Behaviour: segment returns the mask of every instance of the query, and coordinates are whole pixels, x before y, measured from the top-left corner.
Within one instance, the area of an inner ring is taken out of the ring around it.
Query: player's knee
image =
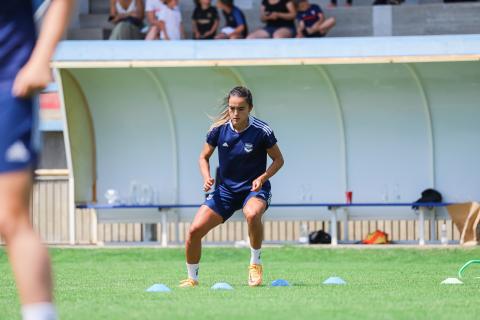
[[[201,240],[204,234],[203,235],[203,230],[198,226],[192,225],[189,229],[187,237],[187,241],[196,240]]]
[[[261,221],[261,213],[256,210],[248,208],[246,208],[244,212],[248,225],[257,223]]]
[[[5,238],[7,242],[22,228],[29,227],[28,213],[28,209],[20,202],[10,201],[7,203],[0,204],[0,235]]]

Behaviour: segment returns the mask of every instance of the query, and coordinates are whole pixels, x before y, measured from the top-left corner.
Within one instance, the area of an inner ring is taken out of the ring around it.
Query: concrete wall
[[[319,3],[325,10],[326,16],[334,16],[337,20],[337,24],[328,36],[333,37],[358,36],[422,35],[453,34],[480,34],[480,3],[458,3],[444,4],[437,0],[411,1],[399,6],[371,6],[371,1],[363,0],[354,1],[354,6],[349,8],[343,6],[341,0],[338,7],[334,9],[326,9],[328,0],[314,0],[313,3]],[[70,39],[103,39],[107,37],[112,26],[107,22],[108,12],[108,1],[93,1],[90,5],[90,14],[83,13],[79,16],[81,29],[75,28],[70,31]],[[251,31],[263,26],[259,18],[260,0],[237,0],[237,5],[244,10]],[[193,9],[193,1],[187,0],[179,2],[186,30],[189,38],[191,37],[191,16]],[[225,24],[222,17],[221,25]]]
[[[480,34],[480,4],[476,3],[458,3],[456,4],[434,5],[410,6],[392,7],[392,35],[427,35],[450,34]]]

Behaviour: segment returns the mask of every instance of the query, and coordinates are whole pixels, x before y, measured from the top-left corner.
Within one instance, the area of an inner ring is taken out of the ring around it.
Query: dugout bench
[[[442,207],[446,207],[453,203],[445,203],[440,203],[333,203],[277,203],[269,205],[271,209],[276,208],[324,208],[328,209],[330,221],[330,231],[332,240],[331,244],[334,246],[338,244],[338,227],[339,215],[342,214],[344,223],[344,241],[348,242],[348,222],[351,217],[349,210],[351,208],[383,208],[388,207],[392,208],[411,207],[413,212],[417,218],[418,224],[418,245],[425,245],[425,219],[428,218],[430,222],[430,239],[436,239],[436,233],[435,222],[437,218],[436,209]],[[97,223],[140,223],[144,224],[155,223],[160,223],[162,232],[161,239],[161,245],[164,247],[168,246],[168,229],[167,225],[168,219],[167,215],[174,214],[174,209],[196,209],[200,206],[197,204],[172,204],[132,205],[82,204],[76,206],[79,209],[92,209],[93,216],[91,228],[94,243],[97,243]],[[384,215],[370,215],[368,217],[360,215],[353,217],[358,220],[371,218],[391,218]],[[178,219],[176,222],[176,231],[177,243],[179,234],[178,223]],[[265,220],[274,220],[271,214],[265,216]],[[293,217],[293,219],[301,220],[301,217]]]

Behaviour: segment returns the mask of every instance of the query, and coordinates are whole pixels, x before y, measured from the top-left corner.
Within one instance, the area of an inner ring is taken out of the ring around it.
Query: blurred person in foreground
[[[5,239],[9,258],[12,267],[20,297],[22,316],[24,320],[54,320],[58,318],[53,302],[51,269],[47,249],[43,246],[39,237],[34,231],[29,219],[30,195],[32,187],[32,173],[36,164],[38,148],[38,133],[35,127],[37,111],[34,95],[52,81],[49,64],[56,46],[68,23],[68,19],[73,4],[73,0],[52,0],[43,21],[39,37],[36,37],[33,6],[31,0],[3,0],[0,15],[0,179],[0,235]]]

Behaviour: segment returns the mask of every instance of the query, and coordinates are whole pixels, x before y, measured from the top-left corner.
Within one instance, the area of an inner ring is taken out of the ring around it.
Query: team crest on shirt
[[[245,152],[250,153],[253,149],[253,144],[249,143],[245,143],[244,146],[244,148]]]

